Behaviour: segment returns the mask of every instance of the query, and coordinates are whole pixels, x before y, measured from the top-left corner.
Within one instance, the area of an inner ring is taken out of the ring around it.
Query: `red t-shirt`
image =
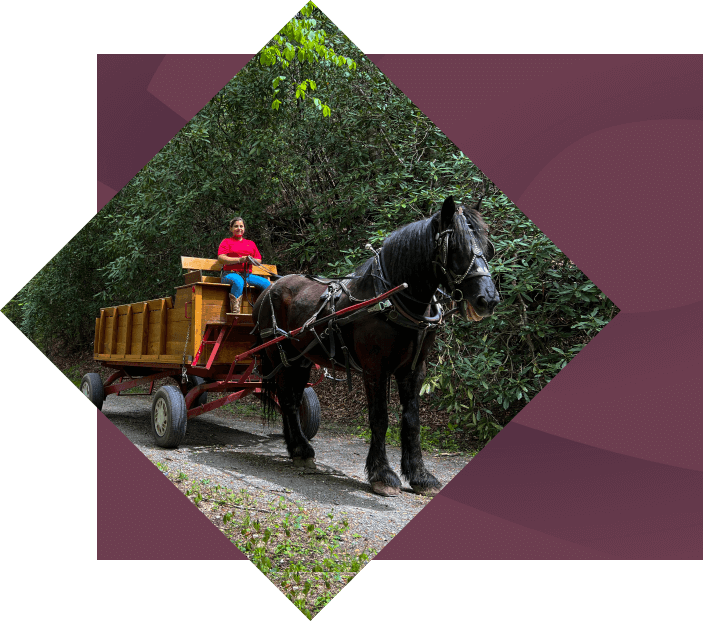
[[[223,254],[232,257],[241,257],[249,255],[260,261],[262,258],[258,249],[253,241],[245,239],[238,241],[231,237],[222,240],[219,246],[218,252],[218,256]],[[224,264],[223,269],[227,271],[250,272],[252,266],[248,263],[238,263],[236,264]]]

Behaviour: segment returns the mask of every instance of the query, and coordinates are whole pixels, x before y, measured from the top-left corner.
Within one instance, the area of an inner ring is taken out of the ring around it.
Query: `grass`
[[[64,375],[77,387],[80,388],[82,377],[80,374],[80,365],[76,364],[67,369],[63,371]]]
[[[475,455],[477,451],[466,446],[465,438],[456,430],[452,431],[443,429],[435,429],[425,426],[421,426],[421,449],[425,452],[437,452]],[[386,445],[401,447],[400,429],[400,425],[389,425],[386,435]],[[368,442],[371,440],[371,429],[367,426],[359,426],[354,429],[354,435]]]
[[[348,520],[330,513],[323,515],[306,509],[302,503],[260,492],[253,492],[246,489],[232,490],[213,483],[207,478],[192,482],[183,471],[173,472],[162,462],[153,462],[255,565],[258,569],[272,581],[307,618],[311,619],[349,582],[378,550],[362,548],[359,542],[361,536],[350,532]]]
[[[241,399],[233,403],[229,403],[222,406],[219,409],[232,415],[250,418],[262,418],[262,407],[260,402],[258,401],[250,403],[245,400]]]

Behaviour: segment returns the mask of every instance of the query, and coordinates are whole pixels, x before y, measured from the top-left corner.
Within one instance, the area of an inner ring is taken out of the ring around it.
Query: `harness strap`
[[[417,348],[411,367],[411,371],[414,371],[422,348],[427,331],[429,328],[427,325],[422,331],[419,336],[419,340]]]
[[[332,363],[333,379],[337,379],[334,375],[337,363],[335,359],[336,351],[335,333],[338,335],[345,358],[344,367],[346,371],[349,388],[351,391],[351,369],[361,372],[361,368],[351,356],[344,342],[339,325],[344,325],[358,316],[362,313],[368,313],[367,308],[362,308],[347,317],[341,322],[331,317],[322,335],[329,334],[329,350],[315,329],[311,330],[315,338],[304,349],[294,357],[288,358],[285,353],[280,342],[277,344],[282,362],[265,379],[270,378],[284,366],[289,367],[294,362],[303,357],[319,344],[322,350]],[[329,305],[331,306],[331,314],[335,314],[336,308],[335,303],[343,291],[349,295],[348,290],[343,283],[331,282],[326,293],[321,296],[322,302],[313,315],[303,324],[301,333],[308,329],[317,320],[320,313]],[[273,327],[269,329],[260,331],[261,336],[282,335],[289,336],[286,332],[276,325],[273,305],[269,295],[269,302],[271,307]]]

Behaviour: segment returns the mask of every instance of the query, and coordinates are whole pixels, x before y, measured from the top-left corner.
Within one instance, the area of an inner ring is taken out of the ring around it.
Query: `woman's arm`
[[[218,255],[218,261],[224,264],[237,264],[245,262],[248,258],[248,256],[242,257],[232,257],[225,254]]]

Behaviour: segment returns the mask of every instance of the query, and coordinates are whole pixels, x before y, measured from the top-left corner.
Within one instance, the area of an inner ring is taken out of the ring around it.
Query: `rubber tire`
[[[102,409],[103,404],[105,399],[103,382],[99,374],[95,373],[88,373],[82,378],[80,388],[81,390],[87,397],[98,409]]]
[[[167,385],[159,389],[154,396],[151,411],[151,430],[156,444],[164,448],[177,448],[185,436],[187,424],[187,412],[184,397],[178,387]],[[162,435],[157,434],[156,425],[157,409],[165,408],[161,414],[165,414],[166,424]]]
[[[317,433],[319,428],[321,417],[321,407],[317,396],[313,388],[307,387],[304,391],[299,414],[300,423],[301,429],[306,438],[310,441]]]
[[[188,375],[188,380],[186,384],[188,391],[197,386],[208,382],[203,377]],[[204,393],[192,404],[192,408],[201,406],[208,402],[208,393]]]

